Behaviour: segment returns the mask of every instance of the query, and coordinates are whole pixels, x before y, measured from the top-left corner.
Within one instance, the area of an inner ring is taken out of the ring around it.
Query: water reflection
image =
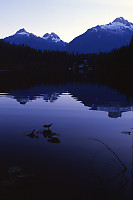
[[[3,183],[3,180],[9,181],[10,177],[5,180],[8,170],[14,166],[21,166],[22,169],[26,169],[34,174],[33,180],[24,179],[24,184],[26,184],[25,193],[19,188],[17,188],[17,183],[21,183],[20,178],[15,184],[13,192],[10,189],[12,196],[16,199],[21,199],[19,194],[24,194],[22,200],[28,194],[29,190],[27,192],[28,184],[31,186],[30,193],[26,200],[30,200],[41,199],[44,194],[45,187],[45,199],[51,199],[55,198],[62,199],[84,199],[101,200],[105,199],[122,200],[131,200],[131,185],[132,153],[132,126],[132,99],[127,99],[126,96],[106,86],[101,86],[94,84],[73,83],[64,85],[40,85],[28,88],[4,91],[0,95],[0,134],[1,138],[0,143],[0,157],[1,161],[0,170],[0,183]],[[0,186],[0,196],[2,191],[2,199],[5,199],[4,195],[8,194],[8,190],[4,191]],[[88,138],[93,138],[97,140],[88,140]],[[10,199],[9,195],[6,199]],[[60,187],[60,192],[58,193]]]
[[[28,96],[30,95],[26,96],[24,94],[21,96],[14,96],[14,100],[15,99],[21,104],[25,104],[29,102],[33,102],[31,101],[36,100],[39,98],[41,98],[46,102],[52,102],[56,101],[59,97],[60,94],[58,93],[53,93],[49,94],[40,94],[37,96]]]
[[[0,97],[4,96],[7,97],[16,99],[18,103],[25,105],[39,99],[43,99],[46,103],[53,103],[60,99],[60,96],[65,94],[69,95],[73,98],[82,103],[89,108],[89,110],[97,111],[101,111],[108,112],[108,117],[113,118],[117,118],[122,117],[122,113],[128,112],[132,110],[132,107],[133,103],[131,98],[127,99],[126,96],[125,96],[110,88],[106,86],[99,86],[96,84],[92,85],[88,84],[74,84],[72,85],[69,84],[65,85],[56,86],[52,85],[43,85],[32,87],[28,89],[22,90],[13,90],[9,93],[0,93]]]
[[[99,111],[103,111],[108,112],[108,117],[113,118],[115,118],[122,117],[122,113],[124,112],[128,112],[132,110],[132,106],[122,106],[119,104],[120,105],[116,105],[115,101],[114,103],[111,103],[111,105],[102,105],[100,106],[94,105],[89,109],[92,110]]]

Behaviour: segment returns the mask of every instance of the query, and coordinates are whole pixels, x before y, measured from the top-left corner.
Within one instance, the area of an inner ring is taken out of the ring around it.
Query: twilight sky
[[[133,22],[133,0],[0,0],[0,39],[13,34],[21,28],[25,28],[29,32],[33,33],[38,36],[43,36],[45,33],[50,32],[48,33],[54,32],[59,35],[61,39],[67,42],[71,41],[73,38],[83,33],[88,29],[94,26],[98,25],[102,25],[111,22],[118,17],[123,17],[129,21],[129,22]]]

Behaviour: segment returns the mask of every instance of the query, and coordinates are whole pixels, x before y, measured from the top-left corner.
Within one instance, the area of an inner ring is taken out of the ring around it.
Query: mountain
[[[79,36],[73,39],[67,46],[67,51],[69,52],[90,53],[94,53],[105,52],[113,50],[113,48],[120,48],[121,46],[129,44],[132,36],[133,36],[133,23],[131,23],[126,20],[122,17],[118,18],[117,18],[112,22],[108,24],[99,26],[99,25],[90,29],[89,28],[86,32]]]
[[[9,44],[13,44],[13,43],[17,45],[23,44],[33,48],[35,49],[48,50],[64,50],[65,47],[67,43],[63,41],[59,38],[59,36],[54,33],[48,34],[48,33],[43,36],[44,37],[39,37],[33,34],[28,32],[23,28],[16,32],[14,35],[4,38],[4,41],[9,42],[11,43]]]
[[[42,38],[50,43],[54,43],[57,44],[62,47],[65,47],[67,43],[63,41],[62,41],[58,35],[52,32],[51,34],[47,33],[42,37]]]
[[[61,40],[59,36],[52,32],[51,34],[47,33],[42,37],[39,37],[31,33],[27,32],[24,28],[17,31],[14,35],[4,38],[4,41],[9,42],[12,44],[14,43],[18,45],[22,44],[26,45],[35,49],[48,50],[55,50],[72,52],[77,53],[77,52],[82,53],[94,53],[105,52],[110,51],[116,48],[119,48],[130,43],[131,38],[133,35],[133,23],[129,22],[122,17],[118,18],[117,18],[112,22],[108,24],[104,25],[99,25],[90,29],[89,28],[86,32],[79,36],[75,38],[69,43],[67,43]]]

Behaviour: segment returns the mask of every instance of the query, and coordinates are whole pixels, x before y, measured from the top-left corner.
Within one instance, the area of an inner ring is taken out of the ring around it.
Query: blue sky
[[[112,21],[118,17],[123,17],[129,21],[133,23],[133,0],[50,0],[0,0],[0,38],[2,38],[14,34],[17,30],[21,28],[25,28],[29,32],[33,33],[38,36],[43,36],[45,33],[50,32],[48,33],[54,32],[59,35],[61,39],[67,42],[71,41],[75,37],[83,33],[88,29],[94,26],[108,23]]]

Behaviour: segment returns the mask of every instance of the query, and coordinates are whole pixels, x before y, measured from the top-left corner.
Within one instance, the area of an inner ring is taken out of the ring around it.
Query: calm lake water
[[[132,148],[133,120],[133,104],[131,99],[106,86],[99,86],[98,84],[76,83],[71,84],[41,85],[32,86],[27,89],[7,89],[0,91],[0,185],[0,199],[23,199],[27,200],[42,199],[66,199],[101,200],[105,199],[118,200],[128,200],[132,199]],[[48,128],[42,126],[53,124]]]

